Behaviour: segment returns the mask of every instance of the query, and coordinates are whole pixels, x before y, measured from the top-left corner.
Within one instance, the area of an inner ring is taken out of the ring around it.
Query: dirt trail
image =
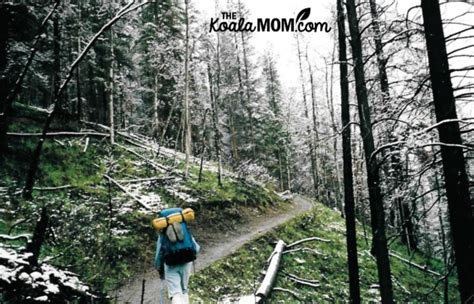
[[[295,195],[293,199],[294,205],[289,212],[266,217],[262,216],[252,221],[249,225],[241,226],[235,231],[229,232],[224,232],[220,235],[217,235],[215,241],[202,246],[201,251],[195,264],[196,272],[210,265],[214,262],[230,254],[239,248],[247,242],[261,235],[275,227],[302,213],[309,211],[312,207],[312,203],[299,195]],[[144,303],[158,303],[160,296],[160,280],[157,272],[150,264],[150,269],[144,276],[140,275],[117,291],[113,296],[117,303],[130,303],[135,304],[141,302],[142,286],[142,279],[146,280],[145,289]]]

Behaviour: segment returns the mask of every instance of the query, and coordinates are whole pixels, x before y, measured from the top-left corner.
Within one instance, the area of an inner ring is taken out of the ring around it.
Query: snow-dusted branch
[[[436,276],[441,276],[441,274],[432,270],[431,270],[425,265],[420,265],[415,263],[400,256],[399,255],[392,252],[390,252],[389,255],[396,258],[401,261],[402,261],[407,264],[421,270]]]
[[[47,133],[44,135],[41,133],[24,133],[8,132],[7,134],[8,136],[17,137],[39,137],[37,136],[53,137],[68,136],[72,137],[91,136],[102,137],[106,137],[110,136],[109,134],[94,132],[51,132]]]
[[[2,234],[0,234],[0,238],[1,240],[10,241],[23,240],[26,242],[28,242],[31,235],[29,234],[24,234],[13,236]]]
[[[104,176],[105,178],[116,186],[125,193],[136,201],[136,202],[147,210],[151,211],[152,209],[152,208],[140,200],[141,199],[134,194],[129,191],[118,182],[106,174],[104,174]]]
[[[325,242],[331,242],[330,240],[317,237],[312,237],[304,239],[295,242],[286,246],[286,248],[292,249],[291,248],[306,242],[314,241]]]

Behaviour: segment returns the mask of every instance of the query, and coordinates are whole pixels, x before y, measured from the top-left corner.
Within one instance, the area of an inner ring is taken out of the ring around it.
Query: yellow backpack
[[[195,215],[193,210],[190,208],[186,208],[180,212],[178,211],[175,213],[170,214],[165,217],[161,217],[157,218],[152,221],[152,226],[153,226],[155,230],[160,231],[175,223],[180,223],[184,221],[187,222],[195,219]]]

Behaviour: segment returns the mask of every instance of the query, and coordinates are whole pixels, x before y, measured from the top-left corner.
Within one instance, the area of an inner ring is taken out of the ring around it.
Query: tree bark
[[[210,64],[208,64],[208,72],[209,88],[211,108],[212,112],[212,119],[214,132],[214,136],[216,156],[218,164],[218,172],[217,176],[218,180],[218,184],[221,188],[222,184],[222,171],[221,166],[220,143],[220,134],[218,126],[218,108],[215,96],[214,97],[213,83],[213,79]],[[219,87],[219,78],[217,84]]]
[[[61,36],[60,38],[59,14],[55,12],[53,19],[53,57],[54,55],[53,63],[52,86],[51,103],[54,103],[55,94],[58,90],[60,85],[60,60],[61,56],[60,52],[61,42],[60,43]]]
[[[357,250],[357,241],[356,230],[354,197],[352,163],[351,138],[351,128],[349,127],[350,119],[349,94],[346,41],[345,22],[342,0],[337,0],[337,17],[338,33],[339,55],[340,82],[341,94],[341,119],[343,131],[342,136],[343,160],[344,190],[344,207],[346,227],[346,235],[348,262],[350,301],[352,303],[360,303],[360,289],[359,270]]]
[[[312,108],[311,106],[312,112],[312,122],[314,141],[313,151],[315,163],[315,173],[317,177],[319,176],[321,181],[324,188],[324,183],[322,180],[323,175],[318,166],[318,148],[319,136],[317,126],[317,120],[316,111],[317,103],[315,95],[315,86],[313,77],[313,73],[309,59],[307,49],[305,55],[308,67],[308,73],[310,77],[311,94]],[[316,191],[318,198],[320,195],[320,186]]]
[[[378,167],[375,159],[372,159],[372,154],[375,149],[369,105],[368,104],[368,96],[365,79],[361,40],[356,9],[355,0],[347,0],[347,9],[352,47],[352,52],[354,63],[354,74],[356,82],[356,92],[358,103],[358,107],[360,122],[360,129],[363,142],[366,165],[368,187],[373,239],[372,241],[373,253],[375,254],[379,280],[382,303],[393,303],[393,291],[391,277],[390,263],[388,254],[387,241],[385,233],[385,221],[384,208],[381,194]]]
[[[76,105],[77,107],[76,109],[77,119],[79,122],[82,118],[82,103],[81,90],[80,71],[80,67],[79,64],[76,70],[76,95],[77,101]],[[77,49],[78,53],[80,52],[80,48],[81,40],[79,36],[77,39]]]
[[[250,105],[251,101],[251,94],[250,89],[251,87],[249,71],[249,61],[248,57],[246,44],[244,31],[241,31],[241,35],[242,51],[244,68],[245,80],[245,85],[246,99],[245,108],[247,112],[248,120],[248,124],[250,135],[250,143],[252,150],[252,158],[256,158],[256,149],[254,125],[254,121],[252,113],[252,109]],[[238,2],[238,10],[240,14],[243,14],[240,0]]]
[[[453,243],[454,252],[457,269],[461,302],[466,303],[474,299],[474,233],[474,223],[465,161],[462,148],[459,147],[462,143],[457,117],[455,101],[451,81],[445,41],[439,4],[438,0],[422,0],[421,5],[424,22],[425,35],[427,46],[434,105],[437,122],[441,122],[448,119],[453,120],[449,123],[438,124],[439,140],[446,145],[441,145],[441,152],[448,207]]]
[[[159,129],[159,106],[158,93],[159,87],[158,80],[158,76],[159,75],[155,74],[154,79],[154,88],[153,109],[153,126],[152,135],[157,139],[158,139]]]
[[[204,156],[206,148],[205,144],[206,126],[206,120],[209,109],[206,108],[201,125],[203,132],[202,130],[201,142],[200,161],[200,166],[199,171],[198,182],[200,183],[202,180],[202,174],[203,168]]]
[[[189,165],[191,153],[191,129],[190,120],[189,97],[189,77],[188,73],[189,55],[189,15],[188,11],[189,7],[189,0],[185,0],[185,78],[184,107],[184,148],[186,157],[185,158],[185,177],[188,177],[189,171]]]
[[[0,32],[0,162],[2,162],[5,154],[6,154],[8,145],[7,137],[8,125],[7,121],[9,112],[8,110],[11,106],[8,105],[7,97],[8,83],[8,79],[6,74],[7,62],[7,58],[8,36],[9,29],[8,14],[7,9],[4,4],[0,4],[0,26],[2,29]]]
[[[48,226],[49,220],[48,210],[44,207],[41,212],[40,217],[36,224],[31,242],[28,243],[26,247],[26,251],[32,253],[32,256],[30,258],[30,263],[35,266],[38,265],[38,258],[40,253],[41,247],[45,239],[46,235],[46,230]]]
[[[110,139],[112,146],[115,142],[115,137],[114,132],[115,128],[114,123],[114,72],[114,51],[113,46],[114,48],[113,37],[113,32],[111,29],[110,38],[110,53],[111,59],[109,73],[109,101],[108,107],[109,119],[110,135]]]

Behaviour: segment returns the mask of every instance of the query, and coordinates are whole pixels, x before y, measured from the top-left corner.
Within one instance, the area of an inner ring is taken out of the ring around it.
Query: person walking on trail
[[[200,249],[200,247],[188,229],[185,217],[181,208],[170,208],[158,212],[158,219],[165,218],[166,222],[166,228],[160,230],[159,236],[157,241],[157,245],[155,259],[155,267],[158,271],[161,279],[166,281],[169,297],[172,304],[185,304],[189,303],[188,290],[188,284],[193,262],[196,258],[196,256]],[[181,220],[171,223],[169,217],[179,215]]]

